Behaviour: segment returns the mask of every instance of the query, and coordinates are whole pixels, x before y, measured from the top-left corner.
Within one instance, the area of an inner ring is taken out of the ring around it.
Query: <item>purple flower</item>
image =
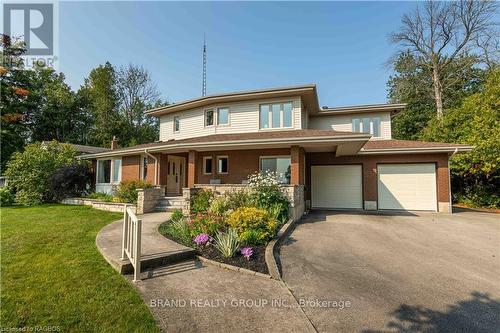
[[[198,245],[203,245],[207,243],[209,241],[210,237],[209,235],[205,233],[200,233],[202,234],[198,234],[194,239],[194,242]]]
[[[253,255],[253,249],[250,247],[245,247],[240,249],[241,254],[248,259]]]

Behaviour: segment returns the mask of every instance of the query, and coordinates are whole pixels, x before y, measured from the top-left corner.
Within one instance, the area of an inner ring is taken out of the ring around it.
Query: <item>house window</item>
[[[366,133],[370,133],[370,118],[363,118],[362,123],[362,132]]]
[[[269,114],[270,106],[268,105],[261,105],[260,108],[260,127],[261,129],[265,129],[269,128]]]
[[[381,121],[380,117],[375,117],[373,118],[353,118],[352,121],[352,131],[354,132],[363,133],[367,133],[371,134],[375,137],[380,137],[381,135]]]
[[[148,162],[148,158],[146,157],[142,157],[142,175],[141,175],[143,180],[146,180],[147,176]]]
[[[206,174],[212,174],[212,157],[210,156],[206,156],[204,157],[203,158],[203,173]]]
[[[111,180],[111,160],[98,160],[97,163],[97,183],[104,184],[109,184]]]
[[[355,132],[361,132],[360,123],[360,119],[359,119],[355,118],[357,119],[352,119],[352,131]]]
[[[217,124],[220,125],[227,125],[229,122],[229,109],[227,108],[219,108],[217,112]]]
[[[260,128],[265,129],[270,128],[270,123],[272,128],[288,128],[292,127],[292,112],[293,106],[291,102],[287,102],[285,103],[280,103],[266,104],[260,105],[260,113],[259,117],[260,121]]]
[[[121,180],[121,159],[114,159],[113,162],[113,175],[112,180],[113,178],[113,183],[119,183]]]
[[[218,156],[217,159],[218,170],[218,174],[227,174],[228,172],[228,157],[226,156]]]
[[[291,157],[287,156],[281,157],[261,157],[260,162],[260,170],[263,172],[274,172],[277,174],[279,182],[285,184],[290,184],[291,170]]]
[[[205,126],[213,126],[214,124],[214,111],[212,110],[206,110],[205,113]]]
[[[180,118],[179,116],[175,116],[173,122],[173,127],[174,125],[173,131],[175,132],[179,132],[180,130]]]

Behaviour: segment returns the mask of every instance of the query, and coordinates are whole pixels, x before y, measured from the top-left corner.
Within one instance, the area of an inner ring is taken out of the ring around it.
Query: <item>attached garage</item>
[[[362,184],[362,165],[323,165],[321,166],[311,166],[311,190],[312,208],[341,209],[363,209]]]
[[[397,210],[422,210],[437,211],[436,167],[434,163],[420,163],[416,164],[377,164],[378,184],[378,209]]]

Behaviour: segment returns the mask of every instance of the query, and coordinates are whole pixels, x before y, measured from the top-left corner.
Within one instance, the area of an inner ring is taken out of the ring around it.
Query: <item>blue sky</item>
[[[117,66],[133,63],[142,65],[150,71],[163,99],[175,102],[201,96],[202,43],[205,32],[208,49],[208,94],[233,91],[314,83],[318,85],[319,96],[321,105],[334,106],[386,102],[386,83],[391,71],[384,64],[396,49],[387,40],[388,34],[399,28],[401,16],[415,6],[415,2],[264,2],[252,3],[230,2],[206,3],[139,2],[60,2],[59,7],[59,30],[60,70],[64,72],[70,85],[75,89],[79,87],[91,69],[107,61]]]

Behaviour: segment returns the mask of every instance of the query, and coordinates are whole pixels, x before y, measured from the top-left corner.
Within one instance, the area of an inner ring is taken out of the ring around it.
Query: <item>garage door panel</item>
[[[312,186],[312,208],[318,208],[362,209],[362,169],[360,165],[331,165],[329,166],[313,166],[311,170]]]
[[[427,210],[437,210],[436,181],[435,164],[382,164],[378,166],[378,203],[379,209]]]

